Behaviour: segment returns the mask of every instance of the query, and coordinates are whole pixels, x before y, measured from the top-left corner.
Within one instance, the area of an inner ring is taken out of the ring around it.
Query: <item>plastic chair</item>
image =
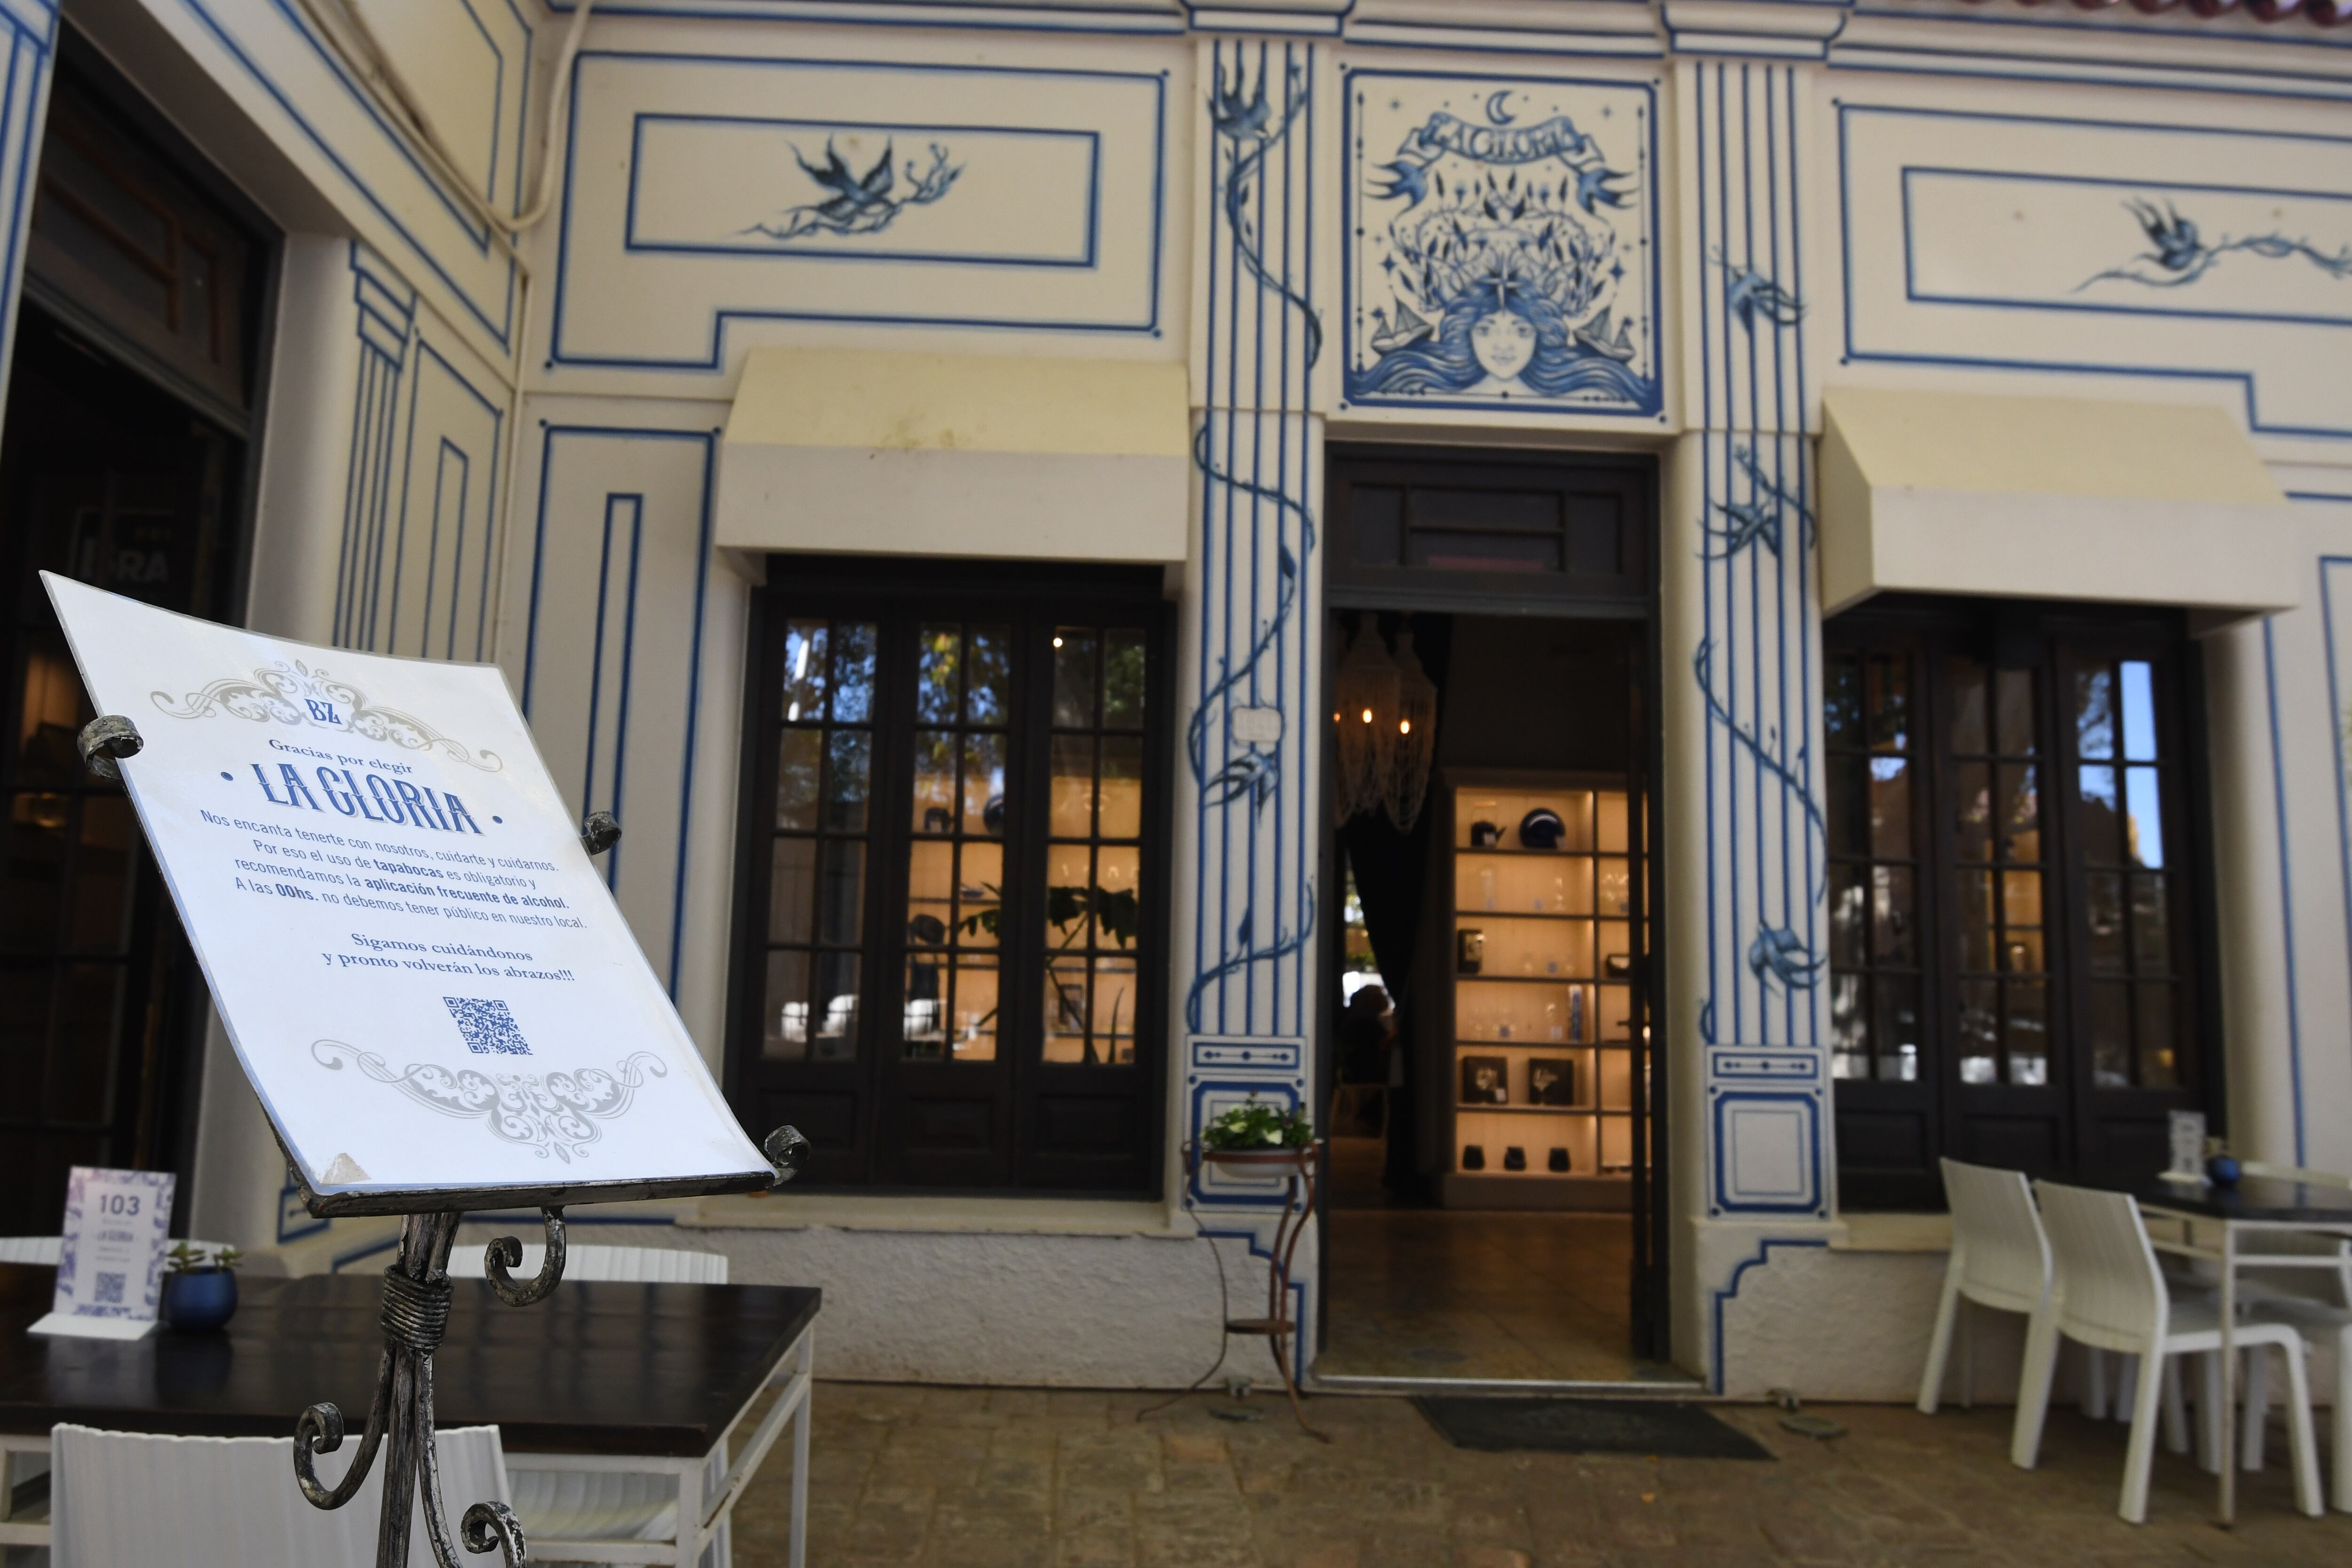
[[[568,1281],[588,1280],[716,1284],[727,1284],[729,1259],[725,1254],[619,1246],[585,1245],[568,1247],[563,1277]],[[452,1248],[447,1273],[453,1279],[481,1279],[486,1277],[485,1247],[462,1244]],[[522,1247],[523,1263],[511,1272],[519,1279],[535,1276],[543,1261],[544,1245],[531,1244]]]
[[[2028,1469],[2037,1461],[2060,1336],[2095,1348],[2140,1356],[2133,1420],[2118,1514],[2131,1523],[2145,1521],[2163,1378],[2156,1373],[2170,1357],[2220,1351],[2220,1321],[2213,1305],[2200,1300],[2175,1300],[2168,1288],[2138,1209],[2128,1195],[2045,1182],[2034,1184],[2054,1267],[2049,1331],[2029,1339],[2012,1459]],[[2274,1347],[2287,1364],[2297,1507],[2309,1517],[2323,1512],[2302,1337],[2280,1324],[2249,1323],[2236,1327],[2234,1340],[2239,1348]],[[2208,1377],[2206,1409],[2218,1410],[2218,1355]]]
[[[337,1510],[313,1509],[293,1482],[291,1438],[210,1438],[114,1432],[63,1424],[52,1428],[52,1568],[125,1568],[129,1564],[170,1563],[175,1568],[247,1568],[256,1563],[302,1563],[307,1568],[371,1568],[382,1505],[383,1458],[353,1499]],[[499,1429],[484,1426],[436,1432],[436,1454],[446,1527],[454,1539],[465,1509],[477,1502],[509,1500]],[[408,1568],[435,1568],[420,1500],[413,1518]],[[322,1481],[339,1479],[359,1447],[355,1441],[317,1463]]]
[[[2241,1249],[2240,1296],[2253,1321],[2288,1325],[2312,1343],[2333,1337],[2336,1373],[2331,1415],[2330,1504],[2338,1511],[2352,1511],[2352,1244],[2338,1237],[2289,1232],[2262,1232]],[[2240,1450],[2242,1468],[2252,1472],[2263,1467],[2269,1385],[2267,1363],[2258,1360],[2248,1366]],[[2241,1170],[2247,1175],[2352,1191],[2352,1177],[2292,1165],[2244,1161]],[[2262,1255],[2335,1258],[2336,1268],[2262,1268],[2254,1259]]]
[[[2049,1248],[2026,1177],[2021,1173],[1943,1159],[1940,1163],[1953,1223],[1953,1244],[1916,1405],[1924,1415],[1937,1413],[1955,1329],[1962,1334],[1961,1405],[1971,1404],[1971,1335],[1962,1311],[1963,1301],[2029,1316],[2029,1336],[2045,1331],[2050,1310],[2052,1270]]]
[[[671,1475],[622,1470],[539,1469],[518,1467],[508,1471],[515,1510],[538,1559],[542,1548],[589,1542],[661,1542],[677,1540],[678,1481]],[[709,1284],[728,1283],[729,1258],[723,1253],[583,1244],[567,1248],[565,1279]],[[454,1247],[448,1266],[451,1278],[482,1278],[486,1269],[483,1247]],[[710,1496],[728,1468],[724,1445],[705,1467],[704,1496]],[[544,1246],[528,1245],[515,1276],[535,1275],[543,1258]],[[719,1568],[729,1561],[729,1545],[723,1539],[715,1559]]]

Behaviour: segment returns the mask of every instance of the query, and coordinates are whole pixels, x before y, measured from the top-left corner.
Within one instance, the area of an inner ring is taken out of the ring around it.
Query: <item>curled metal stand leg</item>
[[[447,1212],[409,1215],[404,1223],[399,1259],[387,1272],[382,1321],[386,1342],[362,1445],[346,1476],[331,1489],[315,1473],[315,1455],[338,1450],[344,1436],[343,1415],[331,1402],[310,1406],[298,1424],[292,1460],[305,1499],[320,1509],[340,1508],[358,1493],[381,1449],[385,1468],[376,1568],[407,1568],[413,1515],[420,1495],[428,1536],[439,1568],[459,1568],[442,1503],[434,1435],[433,1355],[447,1329],[453,1292],[446,1267],[460,1215]],[[497,1293],[510,1305],[526,1305],[548,1296],[561,1278],[567,1250],[561,1209],[545,1209],[546,1258],[537,1278],[518,1283],[509,1274],[522,1258],[515,1237],[499,1237],[488,1249],[485,1267]],[[468,1553],[503,1552],[505,1568],[525,1568],[530,1559],[524,1534],[511,1509],[499,1502],[476,1502],[465,1510],[458,1532]]]

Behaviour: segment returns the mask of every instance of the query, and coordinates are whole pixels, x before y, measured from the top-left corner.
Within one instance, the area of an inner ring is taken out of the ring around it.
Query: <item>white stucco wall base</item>
[[[726,1253],[732,1283],[814,1286],[825,1297],[817,1329],[821,1375],[835,1379],[965,1384],[1104,1388],[1181,1388],[1202,1376],[1217,1353],[1223,1319],[1217,1266],[1205,1237],[1181,1234],[1087,1236],[866,1229],[824,1225],[790,1228],[709,1228],[681,1224],[671,1229],[577,1227],[574,1243],[617,1243]],[[1239,1238],[1219,1238],[1234,1316],[1262,1314],[1265,1268]],[[1263,1341],[1235,1339],[1226,1369],[1264,1383],[1277,1376]],[[468,1225],[459,1245],[481,1245],[497,1234],[530,1234],[517,1226]]]

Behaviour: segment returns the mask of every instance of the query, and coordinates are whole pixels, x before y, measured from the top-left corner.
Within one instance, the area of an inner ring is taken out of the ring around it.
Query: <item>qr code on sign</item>
[[[468,1048],[476,1054],[530,1055],[530,1047],[504,1000],[446,997],[443,998],[459,1028]]]
[[[121,1272],[101,1272],[95,1273],[95,1301],[100,1305],[122,1305],[126,1300],[126,1275]]]

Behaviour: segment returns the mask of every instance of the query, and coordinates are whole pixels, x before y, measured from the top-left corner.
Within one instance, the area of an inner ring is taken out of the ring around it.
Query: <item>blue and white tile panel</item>
[[[1612,77],[1358,68],[1341,74],[1343,160],[1340,412],[1351,416],[1496,424],[1536,416],[1549,427],[1588,423],[1612,428],[1659,428],[1667,423],[1661,300],[1659,81],[1654,74]]]
[[[1704,822],[1704,856],[1672,912],[1684,928],[1674,1014],[1690,1021],[1704,1056],[1705,1213],[1710,1217],[1827,1218],[1832,1158],[1826,1078],[1826,837],[1822,805],[1820,640],[1814,588],[1813,472],[1803,421],[1811,396],[1801,324],[1810,307],[1802,146],[1807,85],[1796,68],[1706,61],[1684,67],[1683,136],[1694,154],[1684,209],[1685,332],[1694,437],[1686,437],[1664,532],[1670,606],[1666,679],[1688,684],[1670,709],[1695,721],[1696,773],[1677,797]]]
[[[1329,148],[1319,53],[1311,44],[1252,39],[1203,42],[1196,73],[1201,254],[1194,263],[1196,436],[1196,541],[1188,569],[1178,683],[1181,695],[1175,1037],[1182,1042],[1181,1140],[1193,1141],[1205,1119],[1253,1094],[1285,1105],[1301,1102],[1312,1080],[1319,760],[1321,420],[1309,413],[1309,389],[1328,323],[1315,287],[1318,247],[1331,242],[1315,225],[1319,145]],[[1187,1194],[1193,1203],[1261,1208],[1271,1199],[1252,1183],[1198,1181]]]

